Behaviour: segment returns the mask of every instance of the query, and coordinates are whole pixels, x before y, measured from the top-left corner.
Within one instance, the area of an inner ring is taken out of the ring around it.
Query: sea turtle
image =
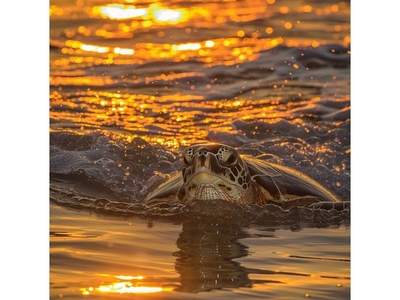
[[[260,160],[250,156],[242,156],[233,148],[224,144],[209,143],[190,146],[184,150],[183,157],[184,165],[182,171],[173,175],[166,181],[161,184],[145,198],[144,203],[149,204],[161,199],[183,203],[195,200],[210,200],[219,199],[242,205],[255,204],[261,205],[274,204],[286,209],[295,206],[309,206],[321,208],[329,208],[343,209],[343,203],[337,196],[317,182],[301,172],[288,167]]]

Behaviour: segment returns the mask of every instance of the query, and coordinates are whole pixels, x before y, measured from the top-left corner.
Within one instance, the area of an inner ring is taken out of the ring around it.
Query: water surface
[[[129,297],[133,293],[145,293],[147,297],[174,299],[201,298],[223,299],[232,297],[290,299],[309,297],[320,299],[349,299],[350,292],[350,211],[314,211],[304,208],[285,211],[275,206],[234,208],[218,211],[211,217],[200,207],[144,207],[141,202],[148,191],[172,173],[181,170],[182,149],[196,142],[218,142],[233,146],[241,153],[293,167],[310,175],[344,200],[350,199],[350,1],[125,1],[81,0],[51,1],[50,7],[50,297],[69,299],[86,297],[108,299]]]
[[[95,299],[124,299],[133,293],[147,293],[146,298],[151,297],[170,299],[202,299],[209,297],[213,299],[226,299],[234,297],[255,298],[294,299],[309,297],[320,299],[350,299],[350,229],[342,226],[331,226],[327,228],[273,227],[257,225],[244,226],[231,223],[206,222],[197,220],[169,221],[161,218],[149,219],[134,217],[123,218],[79,210],[67,209],[51,204],[50,261],[51,267],[50,298],[55,299],[62,297],[68,299],[80,298],[85,295]]]

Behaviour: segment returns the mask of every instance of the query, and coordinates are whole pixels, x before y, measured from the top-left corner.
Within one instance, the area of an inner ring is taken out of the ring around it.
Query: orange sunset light
[[[152,3],[148,7],[138,8],[133,5],[115,4],[109,4],[105,6],[94,6],[91,13],[95,16],[110,19],[119,20],[140,18],[146,20],[146,24],[151,26],[152,22],[160,24],[175,24],[186,21],[196,14],[205,15],[209,15],[209,12],[199,8],[191,9],[191,10],[183,8],[166,8],[156,3]]]
[[[122,275],[118,276],[113,276],[120,281],[107,284],[103,284],[97,287],[79,288],[82,295],[86,296],[97,293],[122,294],[144,294],[155,293],[165,291],[170,291],[170,288],[165,288],[154,286],[148,286],[144,283],[140,282],[145,278],[142,276],[131,276]],[[105,276],[110,277],[110,274]]]

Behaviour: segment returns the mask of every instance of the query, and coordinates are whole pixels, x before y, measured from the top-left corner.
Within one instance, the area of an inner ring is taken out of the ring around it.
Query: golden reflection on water
[[[343,19],[349,16],[350,7],[347,2],[327,3],[299,3],[295,1],[236,1],[213,3],[191,3],[128,1],[121,3],[103,3],[91,6],[86,2],[79,0],[60,3],[53,1],[50,10],[51,27],[56,24],[50,35],[50,45],[56,50],[51,52],[50,66],[51,104],[61,108],[50,111],[52,120],[65,124],[71,122],[72,127],[97,129],[114,127],[115,131],[126,130],[149,141],[176,144],[173,140],[177,132],[185,135],[189,133],[194,141],[205,137],[210,130],[232,131],[231,121],[239,116],[241,120],[264,119],[268,122],[275,122],[282,118],[291,118],[296,108],[292,103],[280,104],[280,91],[285,87],[286,96],[291,98],[290,81],[272,83],[272,86],[256,86],[251,90],[229,99],[205,100],[205,94],[220,94],[217,86],[224,86],[219,78],[211,79],[201,91],[193,82],[183,82],[185,78],[205,78],[202,68],[239,66],[248,62],[256,62],[263,52],[280,45],[291,47],[316,47],[330,43],[346,45],[350,43],[350,23],[332,21],[323,25],[318,32],[311,16],[337,16]],[[293,87],[293,98],[318,99],[313,87],[303,92],[299,87]],[[157,126],[168,136],[151,137],[143,126],[151,124]],[[296,71],[307,71],[302,64],[286,64],[294,69],[290,76]],[[160,68],[141,66],[153,62],[166,63]],[[178,62],[184,65],[174,69],[167,64]],[[268,93],[268,99],[260,99],[259,95]],[[201,67],[185,65],[191,63],[201,63]],[[259,71],[253,76],[266,76]],[[205,108],[208,112],[206,117],[202,117]],[[123,94],[120,89],[131,88]],[[252,23],[241,26],[243,21]],[[201,124],[201,128],[192,125]],[[105,72],[97,71],[97,67]]]
[[[186,95],[178,94],[155,95],[120,93],[88,90],[71,94],[67,93],[62,94],[57,91],[51,92],[50,97],[53,105],[60,107],[50,115],[54,121],[65,122],[69,120],[77,125],[82,124],[82,127],[97,128],[107,131],[104,125],[110,130],[114,128],[114,134],[118,134],[119,130],[131,133],[126,136],[132,139],[138,137],[142,138],[149,142],[160,144],[167,147],[178,148],[203,139],[212,130],[234,133],[232,126],[232,121],[239,113],[241,119],[245,121],[257,119],[272,124],[296,114],[304,108],[311,109],[321,100],[318,96],[304,102],[299,100],[282,103],[282,96],[277,96],[271,99],[227,99],[223,101],[207,100],[201,95]],[[68,77],[67,83],[84,85],[85,83],[100,86],[114,80],[108,77],[77,77]],[[162,76],[157,79],[173,80],[174,75]],[[304,120],[294,118],[293,123],[300,122],[299,127],[304,126]],[[52,82],[63,81],[58,77],[51,77]],[[77,99],[80,104],[68,100],[69,96]],[[156,136],[149,134],[149,130],[156,131]],[[80,115],[71,114],[71,111],[77,111]],[[204,109],[208,111],[207,115],[203,114]],[[184,109],[190,106],[190,110]]]
[[[149,44],[137,43],[135,49],[120,47],[107,47],[91,44],[86,44],[76,40],[68,40],[64,43],[53,42],[53,44],[61,48],[61,53],[71,55],[69,59],[63,58],[49,62],[54,66],[68,66],[72,64],[85,64],[89,65],[112,64],[121,65],[139,63],[147,60],[156,59],[173,59],[178,62],[182,61],[186,61],[191,58],[197,58],[198,61],[208,63],[211,65],[218,64],[224,64],[228,66],[239,62],[248,61],[253,61],[259,57],[258,52],[264,49],[269,49],[283,43],[282,37],[261,39],[253,38],[248,38],[242,39],[234,37],[223,39],[207,40],[195,43],[167,44],[147,43]],[[107,54],[103,57],[88,57],[89,53]],[[292,45],[300,45],[300,43],[293,41],[287,41]],[[307,41],[306,44],[312,43],[312,41]],[[121,60],[120,56],[125,56]]]
[[[257,296],[257,292],[270,293],[271,297],[266,294],[264,298],[277,298],[298,299],[293,293],[308,293],[314,299],[348,299],[339,295],[335,298],[319,297],[317,293],[336,290],[345,294],[350,290],[350,267],[349,230],[344,228],[336,229],[304,228],[301,232],[286,230],[270,230],[260,226],[243,227],[237,224],[214,223],[208,220],[164,221],[152,220],[152,226],[148,227],[148,220],[141,217],[128,218],[114,217],[62,207],[52,204],[50,224],[50,253],[51,299],[63,298],[70,299],[81,296],[98,299],[119,299],[136,295],[144,297],[177,298],[180,292],[198,293],[213,290],[218,292],[211,295],[217,299],[220,291],[226,294],[236,291],[235,295],[248,292],[250,296]],[[207,298],[207,294],[196,294],[201,298]],[[185,294],[181,295],[180,299],[185,299]]]
[[[124,275],[116,276],[112,276],[108,275],[107,277],[113,277],[109,279],[112,281],[114,277],[120,281],[94,287],[80,288],[80,291],[84,296],[88,296],[96,292],[110,294],[116,293],[121,294],[145,294],[170,291],[172,289],[153,286],[146,286],[140,282],[145,278],[142,276],[128,276]]]
[[[190,9],[181,8],[173,9],[163,7],[157,3],[152,3],[147,7],[141,8],[137,8],[133,5],[115,4],[109,4],[105,6],[95,6],[92,10],[92,16],[120,20],[138,18],[143,18],[142,27],[149,27],[153,25],[153,23],[162,24],[175,24],[189,20],[195,15],[205,16],[210,15],[208,11],[197,7]]]
[[[292,11],[303,14],[329,15],[348,11],[347,3],[343,2],[324,7],[314,7],[308,4],[303,6],[293,3],[292,7],[284,6],[278,8],[282,18],[279,22],[272,20],[270,25],[264,28],[242,29],[238,30],[228,26],[225,37],[187,43],[167,43],[168,38],[166,31],[174,26],[184,29],[187,36],[196,35],[197,28],[216,28],[226,25],[230,22],[237,22],[253,20],[268,17],[271,5],[279,5],[273,1],[267,1],[267,6],[264,1],[248,2],[244,0],[244,4],[237,1],[220,4],[214,3],[205,3],[201,6],[177,7],[166,7],[158,3],[133,5],[113,3],[101,6],[94,6],[88,13],[90,18],[100,18],[111,21],[117,21],[121,23],[105,23],[99,28],[82,24],[75,29],[69,28],[65,30],[65,36],[71,38],[63,43],[50,41],[62,49],[62,53],[74,56],[89,52],[109,55],[105,57],[93,57],[89,60],[84,57],[72,57],[68,60],[63,59],[50,62],[56,65],[68,65],[72,63],[105,64],[122,64],[117,58],[121,56],[132,56],[132,60],[124,63],[137,63],[155,58],[167,59],[172,58],[176,61],[188,60],[195,57],[200,61],[208,63],[229,65],[247,60],[251,61],[258,58],[258,52],[283,44],[293,47],[304,47],[309,46],[316,47],[328,42],[307,37],[279,34],[272,37],[273,33],[278,31],[305,30],[310,26],[305,22],[296,21],[289,16]],[[146,42],[138,40],[130,47],[125,47],[117,44],[112,47],[94,43],[89,44],[73,38],[79,35],[103,37],[107,39],[120,38],[127,40],[135,38],[137,33],[152,28],[160,28],[156,33],[160,38],[167,38],[163,43]],[[332,38],[345,45],[350,44],[349,25],[334,24],[327,29],[332,32]],[[61,17],[68,14],[68,9],[53,5],[50,8],[50,17]]]

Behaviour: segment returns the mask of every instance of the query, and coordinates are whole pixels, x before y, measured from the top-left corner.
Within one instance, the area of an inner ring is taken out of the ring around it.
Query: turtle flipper
[[[183,183],[183,180],[181,172],[177,172],[166,181],[159,185],[155,190],[150,192],[145,198],[143,203],[148,204],[153,202],[154,200],[161,199],[169,201],[178,201],[177,194],[179,190]]]
[[[291,195],[291,198],[296,195],[298,198],[307,197],[315,198],[315,202],[325,201],[326,202],[342,202],[339,198],[330,191],[314,180],[305,174],[291,168],[259,160],[248,156],[244,156],[244,159],[247,165],[252,178],[263,188],[270,194],[274,196],[280,203],[286,202],[283,195]]]

